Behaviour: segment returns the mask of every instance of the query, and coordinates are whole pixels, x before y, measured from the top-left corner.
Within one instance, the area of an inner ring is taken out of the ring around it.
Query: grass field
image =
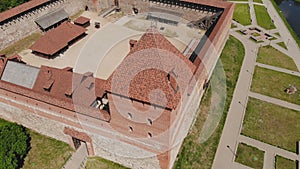
[[[87,161],[85,169],[127,169],[127,168],[120,165],[99,157],[89,157]]]
[[[23,165],[22,169],[60,169],[70,157],[73,152],[73,150],[69,145],[65,143],[48,137],[37,133],[32,131],[30,131],[30,135],[31,139],[30,144],[31,148],[25,159],[24,165]]]
[[[300,105],[299,92],[299,90],[294,94],[291,95],[286,93],[285,90],[290,86],[288,85],[293,85],[298,89],[300,89],[300,77],[295,76],[263,68],[259,67],[256,67],[255,70],[251,87],[251,91],[263,94],[272,97],[280,99],[296,104]]]
[[[277,33],[273,33],[279,37],[281,37],[281,36],[279,32],[275,32]]]
[[[248,4],[235,4],[235,8],[233,16],[233,19],[243,25],[250,25],[251,23],[250,11],[249,6]]]
[[[226,74],[227,94],[226,102],[223,115],[220,123],[215,131],[212,135],[207,141],[203,143],[199,143],[199,138],[200,132],[205,121],[207,117],[207,113],[211,102],[211,89],[209,88],[204,95],[201,102],[200,108],[200,112],[194,125],[190,132],[184,141],[174,166],[175,169],[188,169],[192,168],[203,169],[210,169],[212,165],[215,154],[219,141],[224,124],[228,109],[231,102],[233,93],[240,70],[241,65],[244,57],[245,51],[243,44],[234,37],[230,36],[220,57]]]
[[[287,49],[287,47],[284,42],[278,42],[277,44],[285,49]]]
[[[294,62],[290,57],[279,51],[271,46],[262,46],[264,47],[260,47],[258,53],[257,62],[265,64],[274,66],[291,70],[296,71],[298,71],[297,67]]]
[[[258,25],[268,30],[270,29],[274,29],[276,28],[265,7],[265,6],[258,5],[254,5],[255,12]]]
[[[297,168],[296,163],[296,162],[289,159],[283,158],[285,157],[277,156],[276,155],[276,159],[275,168],[278,169],[295,169]]]
[[[260,36],[260,34],[256,32],[255,32],[250,35],[252,35],[256,37]]]
[[[300,140],[300,123],[299,124],[300,118],[300,112],[286,108],[266,102],[256,99],[250,97],[247,107],[243,125],[242,134],[255,139],[284,149],[292,152],[296,152],[296,142]]]
[[[253,2],[259,3],[263,3],[262,0],[253,0]]]
[[[20,52],[23,50],[27,49],[38,39],[43,35],[39,33],[33,33],[33,34],[19,41],[0,51],[0,54],[6,54],[6,56],[10,56]]]
[[[237,156],[235,160],[237,162],[255,169],[261,169],[263,168],[264,156],[264,152],[256,148],[243,143],[240,143],[237,150]]]
[[[60,169],[65,163],[69,158],[73,152],[73,150],[69,145],[65,143],[51,138],[37,133],[31,130],[29,130],[30,136],[30,149],[25,159],[22,169]],[[0,126],[11,122],[2,119],[0,119]]]

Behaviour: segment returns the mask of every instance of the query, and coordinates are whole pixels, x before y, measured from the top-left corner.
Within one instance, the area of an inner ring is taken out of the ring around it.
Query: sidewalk
[[[286,69],[273,66],[260,63],[256,63],[256,65],[260,67],[265,68],[276,71],[292,75],[300,77],[300,73],[298,72]]]
[[[295,111],[300,111],[300,105],[295,105],[297,104],[290,103],[286,101],[281,100],[276,98],[274,98],[260,94],[259,93],[249,92],[249,96],[254,98],[262,100],[276,105],[290,109],[297,110]]]
[[[226,146],[229,146],[235,153],[238,145],[238,138],[240,134],[244,116],[245,108],[252,79],[252,73],[248,73],[254,71],[256,56],[256,52],[258,49],[258,45],[254,43],[250,43],[250,41],[238,33],[233,31],[231,34],[241,41],[245,47],[245,56],[233,96],[232,100],[226,120],[219,144],[214,161],[212,168],[217,169],[231,169],[236,168],[234,161],[235,156],[233,152]]]
[[[269,30],[261,29],[264,31],[268,31],[273,33],[278,32],[280,33],[281,37],[277,37],[277,41],[265,42],[258,44],[251,41],[245,36],[236,32],[236,30],[244,29],[250,27],[257,26],[255,12],[253,8],[253,1],[251,0],[249,2],[251,18],[252,18],[252,25],[247,26],[243,26],[239,24],[235,24],[239,27],[231,30],[231,35],[232,35],[242,42],[245,48],[245,57],[241,68],[240,73],[233,96],[233,98],[228,113],[218,147],[212,167],[214,169],[237,169],[250,168],[235,162],[235,154],[237,151],[238,144],[241,142],[251,145],[265,151],[264,162],[263,169],[275,169],[275,165],[274,163],[276,154],[293,160],[300,160],[300,156],[296,154],[256,140],[240,135],[248,99],[248,96],[256,98],[278,105],[300,111],[300,106],[277,99],[266,96],[256,93],[250,92],[250,87],[255,66],[258,66],[297,76],[300,76],[299,72],[292,71],[285,69],[263,64],[257,63],[256,62],[257,53],[259,46],[263,46],[271,44],[271,46],[288,55],[293,59],[296,64],[298,69],[300,68],[300,53],[299,48],[282,21],[277,12],[270,2],[266,0],[262,0],[266,6],[271,17],[273,19],[277,29]],[[278,46],[276,43],[283,40],[288,46],[288,50]]]
[[[77,150],[71,157],[67,162],[62,168],[63,169],[84,169],[85,167],[85,163],[87,158],[88,152],[87,154],[87,149],[85,144],[81,144],[81,145]]]

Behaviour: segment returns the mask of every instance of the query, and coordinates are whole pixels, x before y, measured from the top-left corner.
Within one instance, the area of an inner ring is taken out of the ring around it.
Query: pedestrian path
[[[265,68],[276,71],[292,75],[300,77],[300,72],[298,72],[286,69],[273,66],[260,63],[256,63],[256,65],[260,67]]]
[[[300,156],[298,154],[282,149],[271,145],[257,140],[251,138],[243,135],[240,135],[239,137],[239,141],[251,146],[256,147],[259,149],[264,151],[267,152],[267,156],[272,156],[267,158],[268,159],[272,159],[270,158],[273,157],[274,157],[271,161],[275,161],[275,154],[276,155],[277,155],[294,160],[300,160]],[[270,169],[275,167],[273,166],[269,167],[267,166],[263,168],[266,169]],[[266,159],[266,155],[265,157]]]
[[[249,96],[254,98],[262,100],[276,105],[280,105],[279,106],[291,109],[298,111],[300,111],[300,105],[292,104],[294,103],[289,103],[289,102],[274,98],[264,95],[258,93],[250,92],[249,91]]]
[[[249,0],[249,4],[250,12],[251,20],[253,25],[257,25],[257,21],[255,16],[255,12],[253,4],[253,0]]]
[[[270,45],[293,59],[297,66],[298,71],[300,66],[300,52],[296,43],[275,9],[269,0],[263,0],[263,4],[259,5],[265,5],[277,29],[266,30],[258,26],[253,5],[258,3],[254,3],[253,0],[249,0],[249,2],[239,2],[233,1],[236,3],[248,3],[250,8],[250,13],[252,21],[252,25],[244,26],[234,21],[232,22],[238,27],[231,29],[230,34],[232,35],[242,42],[245,48],[245,57],[241,68],[240,73],[233,96],[220,140],[213,164],[212,169],[246,169],[250,168],[236,162],[235,161],[238,144],[241,142],[265,151],[263,169],[275,169],[275,157],[278,155],[293,160],[300,160],[300,156],[296,153],[290,152],[257,140],[241,135],[240,135],[245,114],[248,98],[251,97],[255,98],[284,107],[300,111],[300,105],[298,105],[250,91],[252,80],[252,78],[255,66],[258,66],[277,71],[293,75],[300,77],[300,73],[298,72],[259,63],[256,63],[258,48],[262,46]],[[252,27],[256,27],[261,28],[262,31],[276,36],[276,40],[269,41],[267,40],[262,43],[256,43],[249,40],[249,37],[242,35],[236,31],[243,29],[251,28]],[[276,44],[283,41],[289,50],[287,50]],[[275,35],[276,32],[279,32],[281,36]]]
[[[256,52],[258,48],[258,45],[254,43],[247,43],[250,41],[246,38],[245,38],[240,34],[236,32],[231,32],[231,34],[241,41],[245,47],[245,55],[238,80],[234,92],[232,100],[226,120],[219,144],[214,161],[212,168],[217,169],[228,169],[237,168],[234,162],[235,155],[232,151],[236,152],[238,144],[237,141],[240,134],[245,112],[245,106],[247,102],[249,89],[250,89],[250,85],[252,80],[252,74],[248,71],[253,72],[255,65],[256,56]]]
[[[85,165],[87,158],[88,155],[86,146],[85,144],[81,144],[81,145],[77,150],[71,157],[67,162],[62,168],[63,169],[84,169],[85,167]]]

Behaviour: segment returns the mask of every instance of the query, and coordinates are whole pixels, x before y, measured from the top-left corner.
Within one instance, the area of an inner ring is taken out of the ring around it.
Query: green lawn
[[[233,19],[243,25],[250,25],[251,23],[250,11],[249,6],[248,4],[235,4],[235,8],[233,16]]]
[[[300,118],[300,112],[293,110],[289,109],[276,105],[253,98],[249,98],[243,125],[242,134],[247,136],[261,141],[287,150],[292,152],[296,152],[296,142],[300,140],[300,123],[299,124]]]
[[[231,28],[236,28],[238,27],[234,24],[231,24]]]
[[[33,131],[30,131],[30,135],[31,139],[30,144],[31,148],[25,159],[24,165],[23,165],[22,169],[60,169],[70,157],[73,152],[73,150],[69,145],[65,143],[48,137],[37,133]]]
[[[276,28],[265,7],[265,6],[258,5],[254,5],[255,12],[258,25],[268,30],[270,29],[274,29]]]
[[[127,168],[120,165],[116,163],[114,163],[108,160],[98,157],[89,157],[87,161],[85,169],[127,169]]]
[[[262,3],[263,3],[262,0],[253,0],[253,2]]]
[[[240,143],[237,150],[237,156],[235,160],[237,162],[255,169],[262,169],[263,167],[264,156],[264,152],[255,147],[253,147],[243,143]]]
[[[0,54],[6,54],[6,56],[10,56],[20,52],[23,50],[27,49],[38,39],[43,35],[39,33],[33,33],[33,34],[19,41],[0,51]]]
[[[281,36],[279,32],[275,32],[277,33],[273,33],[279,37],[281,37]]]
[[[285,49],[287,49],[287,47],[284,42],[278,42],[277,44]]]
[[[260,36],[260,34],[256,32],[255,32],[250,35],[252,35],[256,37]]]
[[[296,163],[296,162],[289,159],[283,158],[285,157],[277,156],[276,155],[276,159],[275,168],[278,169],[295,169],[297,168]]]
[[[29,130],[30,138],[30,149],[25,159],[22,169],[60,169],[65,163],[69,158],[74,151],[73,150],[69,145],[63,142],[54,139],[37,133],[31,130]],[[11,122],[2,119],[0,119],[0,126]]]
[[[205,121],[207,117],[207,113],[211,102],[211,89],[209,88],[205,93],[202,99],[200,107],[200,112],[195,123],[190,132],[184,141],[178,156],[177,160],[174,165],[174,169],[189,169],[193,168],[202,169],[211,169],[216,150],[218,145],[221,134],[225,121],[228,109],[231,102],[233,93],[240,70],[241,65],[244,57],[245,51],[243,44],[234,37],[230,36],[220,57],[226,74],[227,94],[226,102],[223,114],[219,125],[215,131],[212,135],[207,141],[203,143],[199,143],[199,134]]]
[[[296,71],[298,71],[297,67],[294,62],[290,57],[274,48],[271,46],[262,46],[264,47],[260,47],[258,53],[257,62],[265,64],[274,66],[291,70]]]
[[[256,67],[252,82],[251,91],[263,94],[272,97],[280,99],[296,104],[300,105],[299,92],[299,90],[294,94],[288,94],[284,91],[290,86],[288,85],[294,85],[297,89],[300,89],[300,77],[295,76],[263,68],[259,67]]]

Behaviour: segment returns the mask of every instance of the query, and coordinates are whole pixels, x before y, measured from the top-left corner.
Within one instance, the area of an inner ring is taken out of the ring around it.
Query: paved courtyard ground
[[[85,12],[81,15],[91,18],[91,26],[88,27],[87,35],[85,37],[69,47],[64,53],[52,59],[43,58],[32,54],[30,48],[19,53],[27,64],[37,67],[44,65],[58,68],[73,67],[75,72],[80,73],[93,72],[96,77],[104,79],[107,79],[116,68],[128,54],[130,49],[129,44],[130,39],[138,40],[153,24],[153,22],[144,19],[143,15],[133,16],[124,16],[114,22],[109,19],[103,18],[95,13],[89,12]],[[190,28],[183,24],[176,25],[170,25],[162,23],[155,23],[155,25],[160,33],[161,33],[179,50],[183,52],[189,42],[193,39],[198,39],[202,38],[205,32],[191,28]],[[94,28],[94,22],[101,22],[101,28],[99,29]]]

